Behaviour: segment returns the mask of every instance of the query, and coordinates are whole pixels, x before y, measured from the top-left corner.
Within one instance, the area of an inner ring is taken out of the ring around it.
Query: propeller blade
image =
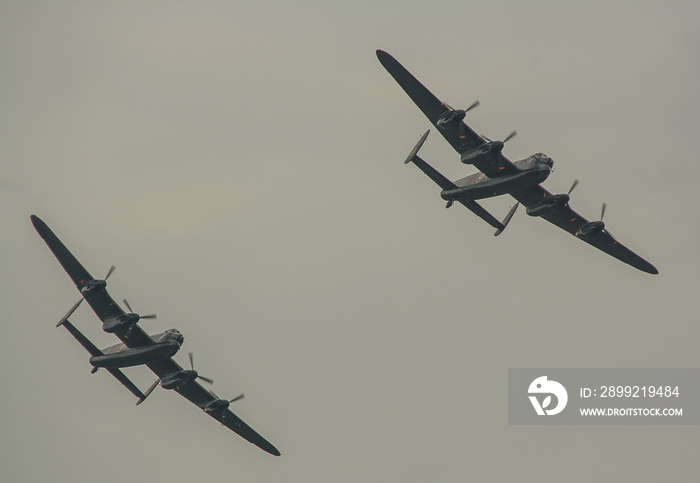
[[[202,380],[210,384],[212,384],[215,382],[212,379],[199,375],[198,374],[197,378]]]
[[[129,311],[129,312],[133,313],[133,311],[128,302],[126,298],[125,299],[124,297],[123,302]]]
[[[488,142],[492,142],[492,140],[486,136],[482,134],[479,136]]]
[[[514,130],[514,131],[507,136],[502,142],[505,143],[509,140],[513,138],[513,137],[517,135],[517,131]]]
[[[601,221],[602,221],[606,210],[607,204],[605,202],[602,204]]]
[[[114,271],[116,268],[113,264],[108,271],[107,275],[104,278],[104,280],[107,280]]]
[[[210,384],[212,384],[215,382],[211,379],[197,374],[197,378],[202,380]],[[194,372],[193,354],[192,352],[188,353],[188,354],[190,362],[191,368]]]
[[[151,314],[147,315],[139,315],[139,319],[154,319],[158,318],[156,314]],[[128,299],[123,299],[123,302],[129,311],[130,313],[134,313],[133,310],[127,300]]]
[[[571,193],[577,185],[578,185],[579,181],[578,179],[575,179],[572,185],[567,194],[570,195]]]
[[[244,394],[240,394],[240,395],[228,401],[231,403],[242,399],[246,396]]]
[[[465,113],[480,105],[480,101],[478,100],[477,100],[464,111]]]

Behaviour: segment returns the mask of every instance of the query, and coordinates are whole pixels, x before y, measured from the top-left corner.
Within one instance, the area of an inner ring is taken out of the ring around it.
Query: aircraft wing
[[[45,223],[37,216],[31,215],[30,219],[33,225],[74,283],[76,287],[102,322],[124,316],[125,312],[112,298],[103,287],[93,290],[83,291],[83,288],[87,287],[91,281],[95,280],[92,276]],[[148,334],[137,325],[132,330],[129,338],[116,334],[129,348],[149,345],[154,343]]]
[[[476,148],[487,142],[463,121],[457,123],[439,126],[438,121],[442,115],[453,110],[445,103],[441,101],[422,84],[391,55],[381,50],[377,50],[378,59],[386,69],[436,128],[460,155]],[[508,174],[519,168],[501,154],[499,162],[483,158],[478,160],[473,165],[490,178],[494,178]]]
[[[642,271],[653,274],[658,274],[658,270],[650,263],[617,241],[606,229],[596,235],[577,238],[622,261]],[[577,213],[568,204],[555,211],[540,217],[574,235],[589,221]],[[527,189],[512,193],[513,197],[525,206],[530,206],[552,194],[541,186],[536,186]]]
[[[208,413],[208,414],[251,443],[272,455],[279,456],[280,452],[269,442],[244,422],[234,413],[228,408],[226,412]],[[174,390],[193,403],[202,409],[209,403],[217,399],[213,394],[196,381],[175,388]],[[167,375],[183,371],[182,367],[172,359],[168,359],[148,364],[148,367],[157,375],[161,378],[166,377]]]

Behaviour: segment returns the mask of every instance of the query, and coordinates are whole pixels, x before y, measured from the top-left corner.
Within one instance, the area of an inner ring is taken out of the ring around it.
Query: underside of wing
[[[658,270],[650,263],[620,243],[604,228],[587,235],[583,233],[585,227],[591,223],[572,209],[567,202],[567,204],[540,216],[544,219],[568,232],[577,238],[626,263],[642,271],[652,274],[658,274]],[[553,195],[539,185],[528,189],[512,193],[514,198],[527,207],[532,207],[546,198]]]
[[[505,226],[485,209],[475,201],[471,200],[459,200],[463,205],[474,213],[499,231],[498,234],[505,229]]]
[[[486,142],[480,136],[460,120],[455,120],[454,127],[448,128],[449,124],[438,125],[440,119],[453,110],[434,95],[392,56],[381,50],[377,50],[377,57],[385,68],[415,103],[430,121],[453,147],[460,154],[477,147]]]
[[[468,110],[476,106],[478,102],[465,110],[456,110],[440,100],[433,94],[392,56],[384,51],[378,50],[377,55],[380,62],[448,142],[458,153],[472,160],[468,164],[472,164],[489,177],[495,178],[512,172],[518,168],[500,153],[502,143],[494,143],[484,139],[467,125],[463,120]],[[498,152],[491,154],[492,146],[497,146]]]
[[[223,413],[210,413],[210,415],[219,421],[224,425],[251,443],[257,446],[263,450],[278,457],[280,454],[279,450],[243,421],[234,413],[229,408]]]
[[[218,400],[216,396],[196,381],[192,381],[174,389],[177,392],[197,406],[209,415],[223,424],[251,443],[259,447],[263,450],[278,457],[281,453],[270,443],[227,408],[220,411],[205,411],[208,406]],[[183,371],[182,367],[172,359],[164,360],[148,364],[148,367],[157,375],[161,378]]]
[[[61,326],[65,327],[72,336],[93,356],[100,356],[105,354],[98,348],[74,326],[71,322],[67,320],[62,321]],[[115,368],[105,368],[112,375],[140,400],[145,399],[145,396],[139,388],[120,370]]]
[[[101,285],[92,290],[88,289],[95,280],[90,274],[45,223],[41,219],[32,214],[31,220],[36,230],[46,243],[66,272],[72,280],[78,290],[92,308],[101,321],[119,317],[125,313],[106,292]]]

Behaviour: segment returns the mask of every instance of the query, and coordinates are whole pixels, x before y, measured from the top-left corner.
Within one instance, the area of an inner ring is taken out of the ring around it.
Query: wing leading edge
[[[440,100],[433,94],[390,54],[381,50],[377,50],[376,54],[380,62],[435,127],[455,150],[461,155],[478,148],[488,142],[467,125],[462,119],[466,111],[456,111]],[[490,178],[496,178],[519,170],[516,166],[504,156],[500,154],[497,161],[491,158],[477,157],[472,164]],[[460,114],[451,121],[444,123],[439,122],[449,113]]]
[[[86,290],[95,279],[91,275],[46,224],[37,216],[31,214],[30,218],[33,225],[73,282],[78,290],[85,299],[102,322],[124,316],[125,312],[112,298],[103,287],[93,290]],[[140,326],[135,325],[128,339],[121,334],[115,334],[130,348],[140,347],[155,343],[151,338]]]
[[[223,418],[223,413],[206,413],[254,445],[271,454],[277,456],[281,454],[277,448],[244,422],[234,413],[228,408]],[[178,393],[203,410],[210,403],[217,399],[213,394],[196,381],[193,381],[173,389]],[[184,371],[182,367],[172,359],[169,359],[148,364],[148,367],[157,375],[161,378]]]
[[[576,236],[589,221],[566,204],[566,205],[540,217],[575,236],[581,240],[625,263],[644,272],[652,274],[659,274],[658,269],[618,241],[606,230],[591,236]],[[514,198],[527,207],[535,204],[545,198],[553,195],[541,186],[525,189],[511,194]]]
[[[35,215],[30,215],[31,222],[88,303],[103,323],[108,319],[122,316],[126,313],[118,306],[107,292],[103,285],[97,290],[84,290],[94,279],[90,274],[45,223]],[[207,413],[251,443],[272,455],[279,456],[280,452],[269,442],[244,422],[234,413],[227,408],[226,412]],[[218,398],[195,381],[174,389],[180,394],[202,409]],[[64,326],[92,356],[104,355],[101,351],[68,321],[68,317],[73,313],[80,303],[79,301],[61,320],[57,326]],[[119,332],[115,334],[130,348],[156,343],[140,326],[135,325],[128,338]],[[146,364],[161,379],[167,376],[183,372],[183,368],[171,358]],[[109,372],[142,401],[147,397],[118,369],[108,368]]]

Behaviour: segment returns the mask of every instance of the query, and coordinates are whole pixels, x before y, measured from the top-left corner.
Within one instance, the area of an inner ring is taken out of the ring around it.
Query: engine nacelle
[[[227,410],[230,405],[229,401],[225,399],[217,399],[209,403],[203,408],[205,412],[209,413],[222,412]]]
[[[84,294],[100,288],[105,289],[106,287],[106,280],[98,279],[89,280],[82,288],[80,292]]]
[[[112,333],[125,331],[134,325],[140,320],[140,315],[133,313],[126,313],[116,318],[108,319],[103,323],[103,331],[108,333]]]
[[[605,227],[605,223],[602,221],[594,221],[584,224],[575,235],[579,237],[583,237],[596,236],[602,232]]]
[[[444,113],[439,117],[436,123],[439,128],[444,128],[450,126],[456,127],[465,118],[466,114],[466,110],[452,110]]]
[[[570,201],[570,197],[566,194],[561,194],[557,195],[553,195],[534,205],[527,207],[526,212],[529,216],[543,216],[552,213],[565,206]]]
[[[189,384],[194,381],[198,377],[198,373],[193,370],[184,370],[175,374],[169,375],[165,377],[161,380],[161,386],[165,389],[175,389],[182,386]]]
[[[504,143],[500,141],[490,141],[472,150],[464,152],[461,156],[461,162],[465,164],[474,164],[479,158],[486,157],[499,157],[504,147]]]

